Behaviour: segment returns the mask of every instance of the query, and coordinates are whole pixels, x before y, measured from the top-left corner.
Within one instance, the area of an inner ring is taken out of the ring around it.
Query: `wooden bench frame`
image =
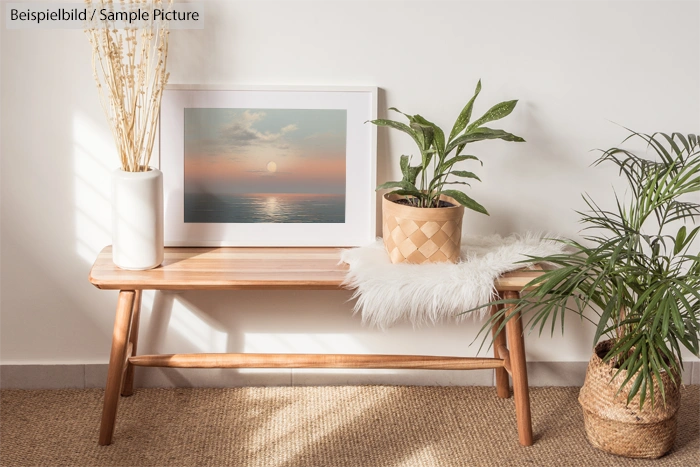
[[[381,369],[437,369],[446,370],[495,369],[497,397],[506,398],[510,396],[508,374],[512,376],[519,441],[524,446],[533,445],[529,394],[522,324],[519,318],[507,320],[505,332],[496,336],[494,343],[495,358],[410,355],[304,354],[270,354],[224,353],[155,355],[137,355],[137,349],[142,290],[235,290],[266,289],[289,290],[329,290],[341,288],[348,266],[339,262],[339,250],[334,248],[166,248],[164,261],[160,267],[145,271],[128,271],[117,268],[111,261],[111,247],[106,247],[99,255],[90,272],[89,282],[101,289],[119,290],[99,439],[99,445],[111,445],[120,395],[129,396],[133,394],[135,366],[185,368],[358,368]],[[539,272],[521,270],[501,276],[494,285],[501,296],[507,299],[518,298],[521,291]]]

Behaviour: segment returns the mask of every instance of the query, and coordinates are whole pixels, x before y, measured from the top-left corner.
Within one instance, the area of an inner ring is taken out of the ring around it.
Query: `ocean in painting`
[[[187,193],[184,200],[184,222],[189,223],[345,223],[345,194],[311,194],[267,193],[232,194],[227,195],[217,194]]]

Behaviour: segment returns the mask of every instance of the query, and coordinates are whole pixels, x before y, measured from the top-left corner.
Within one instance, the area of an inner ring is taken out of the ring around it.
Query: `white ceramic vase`
[[[145,172],[128,172],[118,169],[112,172],[112,250],[113,262],[122,269],[135,270],[144,270],[157,267],[162,263],[164,255],[163,214],[163,180],[162,171],[152,168]]]

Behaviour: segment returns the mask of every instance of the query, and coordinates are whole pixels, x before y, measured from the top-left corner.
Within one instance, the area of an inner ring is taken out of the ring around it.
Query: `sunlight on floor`
[[[402,460],[402,464],[410,466],[423,465],[428,465],[432,464],[437,466],[439,457],[435,451],[436,447],[429,445],[420,448],[409,451],[410,455],[406,459]]]
[[[267,458],[282,459],[286,462],[290,462],[309,447],[321,442],[325,437],[330,437],[343,426],[364,417],[366,412],[374,406],[386,404],[386,397],[376,398],[367,398],[363,396],[362,387],[349,389],[350,393],[339,397],[336,391],[332,400],[316,400],[296,399],[291,403],[270,413],[264,409],[258,416],[267,416],[266,420],[260,424],[260,428],[251,431],[245,442],[249,450],[260,456],[260,461],[264,464]],[[295,423],[290,423],[303,408],[306,404],[316,407],[327,407],[322,410],[316,409],[316,415],[303,421],[301,426]],[[272,441],[268,426],[286,427],[278,430],[280,434]],[[298,442],[300,430],[304,434],[303,443]],[[324,430],[318,430],[322,425]]]

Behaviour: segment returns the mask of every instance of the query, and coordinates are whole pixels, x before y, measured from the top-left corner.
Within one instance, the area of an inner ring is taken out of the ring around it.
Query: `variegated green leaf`
[[[433,123],[427,120],[419,115],[413,116],[413,123],[419,125],[431,127],[433,131],[433,143],[438,153],[438,157],[443,158],[445,149],[445,138],[443,130]]]
[[[467,144],[480,141],[492,139],[500,139],[512,142],[524,142],[525,140],[520,137],[502,130],[496,130],[484,127],[482,127],[477,130],[465,134],[458,137],[447,146],[446,151],[448,153],[456,147],[462,144]]]
[[[469,122],[471,118],[473,106],[475,101],[481,90],[481,80],[479,80],[476,87],[475,92],[473,96],[470,100],[465,106],[458,117],[450,133],[449,137],[449,141],[450,141],[465,129]]]
[[[489,215],[488,211],[480,204],[462,192],[457,190],[443,190],[442,193],[453,198],[466,208],[488,215]]]
[[[395,188],[399,188],[405,190],[413,190],[418,191],[416,187],[412,183],[405,181],[389,181],[382,184],[376,188],[376,191],[387,189]]]
[[[415,185],[416,180],[418,175],[422,170],[422,166],[410,166],[410,161],[409,156],[402,155],[400,159],[400,165],[403,176],[403,180]]]
[[[385,119],[378,119],[369,121],[369,122],[379,126],[383,126],[393,128],[403,132],[411,136],[419,147],[422,147],[422,141],[418,137],[417,133],[407,125],[403,123]]]
[[[507,101],[497,104],[490,109],[480,118],[468,126],[466,132],[468,133],[472,130],[486,123],[504,118],[511,113],[516,106],[518,101],[516,100],[510,100],[512,101]]]
[[[423,193],[416,189],[417,190],[399,190],[392,192],[394,193],[403,196],[411,196],[420,199],[424,199],[428,196],[424,193]]]
[[[456,156],[447,160],[440,165],[438,169],[438,173],[443,173],[453,166],[457,162],[468,160],[475,160],[481,162],[476,156],[470,155],[465,155],[461,156]],[[483,163],[480,164],[483,166]]]
[[[467,171],[451,171],[450,173],[453,175],[464,178],[468,178],[475,179],[479,181],[481,181],[479,177],[475,174],[471,172]]]
[[[419,137],[419,140],[422,142],[421,151],[427,151],[432,146],[434,138],[434,130],[431,126],[422,124],[415,122],[410,123],[410,128],[414,130]]]

